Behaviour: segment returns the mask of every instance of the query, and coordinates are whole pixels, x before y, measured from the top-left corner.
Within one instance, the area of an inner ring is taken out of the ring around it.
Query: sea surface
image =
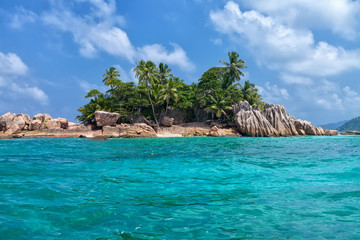
[[[80,139],[20,139],[0,141],[0,239],[124,239],[128,240],[137,239],[205,239],[360,239],[360,136],[337,136],[330,137],[252,138],[213,138],[207,137],[135,139],[114,139],[103,141]]]

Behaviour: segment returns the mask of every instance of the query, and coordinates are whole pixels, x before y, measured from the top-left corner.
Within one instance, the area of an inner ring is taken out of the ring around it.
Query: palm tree
[[[105,85],[110,87],[113,88],[113,86],[117,84],[119,80],[118,77],[120,77],[119,71],[115,69],[117,68],[112,67],[111,66],[109,70],[105,69],[106,73],[104,74],[103,75],[104,79],[102,80]]]
[[[163,90],[162,88],[163,98],[166,102],[165,116],[166,116],[168,109],[169,102],[172,98],[176,103],[178,100],[178,96],[177,92],[176,83],[171,77],[164,86]]]
[[[148,98],[150,102],[152,109],[154,119],[157,125],[159,125],[158,121],[157,120],[153,103],[151,99],[150,89],[150,85],[154,85],[154,84],[158,83],[157,74],[158,74],[158,70],[156,66],[152,61],[148,61],[146,62],[142,60],[135,64],[138,65],[135,67],[133,71],[136,72],[136,76],[139,80],[139,84],[141,84],[145,85],[147,92]]]
[[[216,117],[220,118],[223,114],[224,115],[229,119],[229,117],[226,112],[226,110],[231,110],[231,107],[229,106],[230,96],[225,96],[225,94],[224,90],[220,89],[217,90],[212,93],[213,94],[208,95],[208,99],[210,103],[210,106],[207,107],[206,110],[210,111],[216,114]]]
[[[245,65],[245,61],[241,59],[237,59],[239,58],[239,54],[233,51],[232,52],[228,52],[229,62],[230,63],[220,60],[220,63],[224,64],[227,71],[228,76],[232,83],[233,83],[236,81],[240,81],[240,76],[244,76],[244,74],[239,70],[248,67]]]
[[[164,103],[164,99],[163,94],[164,85],[160,84],[153,84],[150,89],[151,97],[152,100],[155,108],[156,110],[156,107],[162,105]]]
[[[160,63],[158,68],[159,70],[159,80],[161,84],[165,85],[167,83],[167,79],[172,76],[171,71],[172,71],[168,66],[167,64],[161,63]]]
[[[259,94],[258,93],[258,89],[254,86],[256,85],[249,82],[250,81],[245,81],[245,82],[244,86],[240,86],[241,98],[244,100],[248,101],[250,105],[258,107],[261,103],[261,98]]]

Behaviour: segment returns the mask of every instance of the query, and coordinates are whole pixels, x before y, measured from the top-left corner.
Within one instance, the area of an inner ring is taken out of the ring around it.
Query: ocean
[[[207,137],[128,139],[111,139],[103,142],[85,139],[17,139],[0,141],[0,239],[137,239],[277,239],[360,239],[360,136],[350,136],[269,138],[215,138]]]

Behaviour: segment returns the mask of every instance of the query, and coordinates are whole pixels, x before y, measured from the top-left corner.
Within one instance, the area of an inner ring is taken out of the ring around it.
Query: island
[[[246,68],[245,61],[239,58],[239,54],[235,52],[228,52],[229,61],[219,61],[224,66],[218,67],[212,67],[203,74],[197,83],[188,84],[173,75],[168,65],[163,63],[157,65],[151,61],[142,60],[136,63],[134,70],[139,83],[121,81],[119,72],[113,67],[107,68],[102,81],[108,89],[104,94],[96,89],[89,91],[85,97],[90,99],[89,103],[79,108],[80,115],[76,119],[81,123],[73,123],[64,118],[53,118],[48,114],[38,114],[31,118],[26,114],[6,113],[0,117],[0,139],[50,137],[68,137],[100,139],[115,138],[160,137],[199,136],[224,136],[275,137],[303,136],[308,135],[329,136],[338,135],[337,130],[325,130],[320,127],[313,126],[310,122],[298,119],[286,113],[285,106],[270,104],[263,101],[254,84],[247,81],[239,82],[244,73],[240,70]]]

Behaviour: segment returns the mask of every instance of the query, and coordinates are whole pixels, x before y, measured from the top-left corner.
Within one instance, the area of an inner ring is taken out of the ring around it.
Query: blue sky
[[[123,81],[136,81],[132,69],[140,59],[166,63],[173,69],[173,73],[188,83],[196,82],[208,68],[219,65],[219,60],[227,60],[227,51],[237,51],[248,67],[242,80],[249,80],[257,85],[266,102],[284,105],[289,113],[299,118],[312,121],[315,125],[349,119],[360,115],[360,45],[360,1],[342,0],[256,0],[235,0],[231,1],[217,0],[140,0],[124,1],[102,0],[6,0],[0,2],[0,115],[8,112],[27,113],[31,116],[38,113],[48,113],[55,117],[65,117],[72,121],[78,113],[77,109],[88,101],[84,97],[86,92],[94,88],[105,90],[101,81],[104,70],[114,65],[119,70]]]

